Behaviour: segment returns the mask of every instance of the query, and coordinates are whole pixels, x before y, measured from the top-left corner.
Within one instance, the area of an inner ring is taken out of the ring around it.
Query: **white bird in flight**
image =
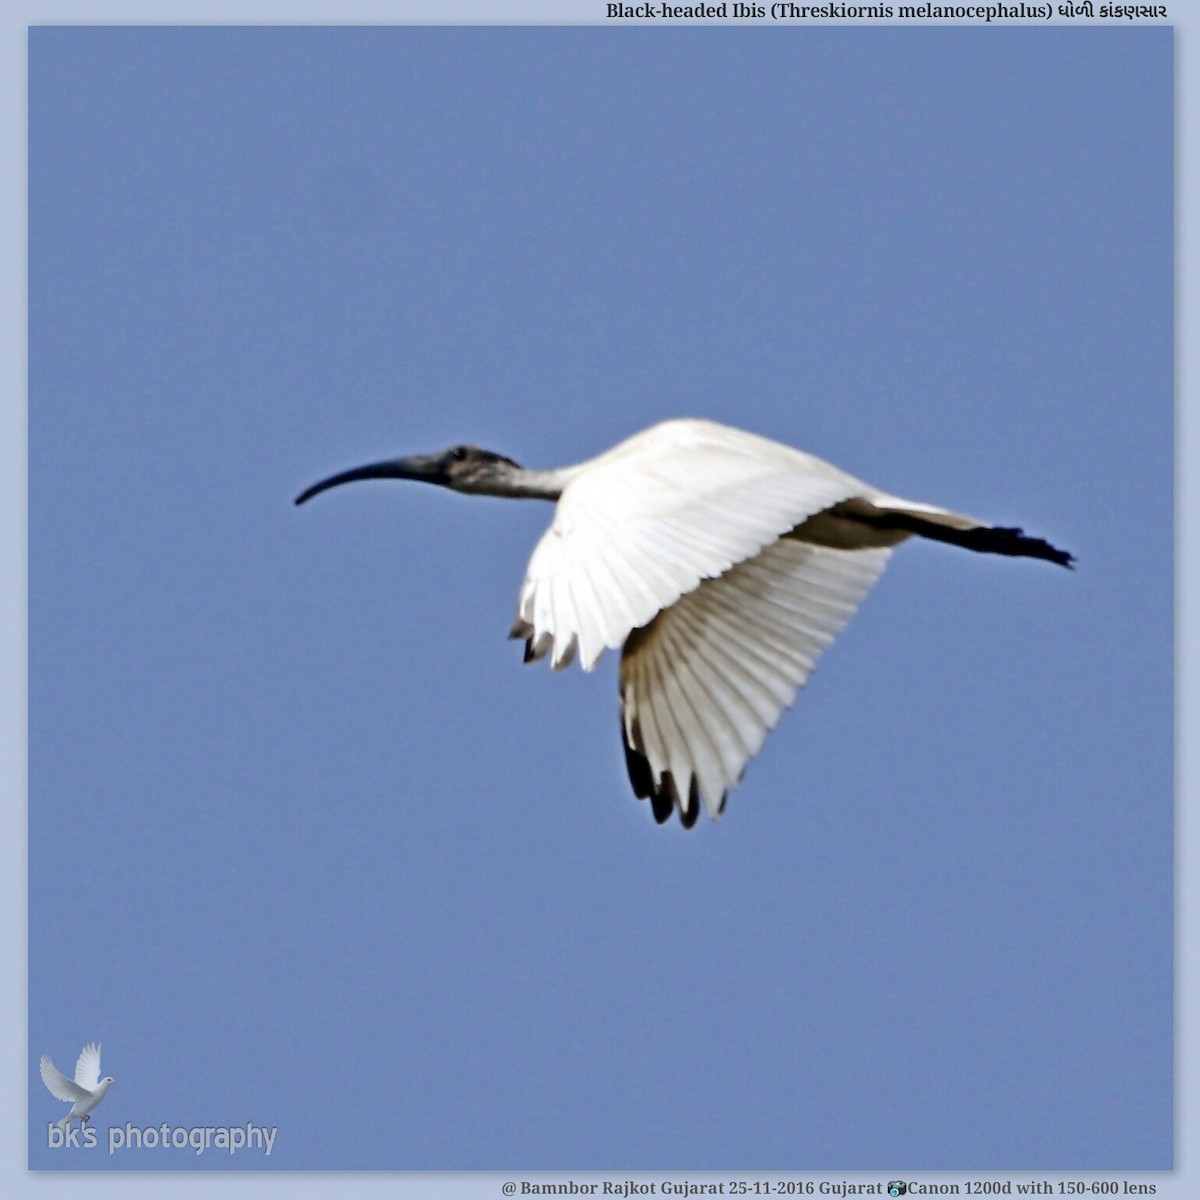
[[[43,1081],[53,1096],[62,1101],[72,1103],[73,1107],[57,1124],[59,1128],[66,1129],[74,1119],[79,1119],[83,1125],[90,1120],[90,1113],[103,1099],[109,1087],[115,1080],[111,1077],[99,1078],[101,1046],[93,1042],[84,1047],[76,1064],[74,1082],[57,1070],[49,1056],[43,1055],[40,1061],[40,1073]]]
[[[606,649],[622,648],[620,672],[621,722],[628,773],[636,796],[648,799],[659,824],[677,810],[684,828],[694,825],[702,804],[713,818],[824,652],[885,567],[893,546],[914,534],[981,552],[1036,558],[1070,567],[1074,556],[1016,528],[999,527],[932,505],[909,501],[881,492],[817,457],[753,434],[705,420],[676,419],[646,429],[590,461],[557,470],[529,470],[500,455],[470,446],[358,467],[327,478],[298,495],[296,505],[340,483],[379,478],[417,480],[472,494],[557,501],[553,521],[532,553],[510,637],[525,639],[525,662],[549,656],[555,670],[577,659],[590,672]]]

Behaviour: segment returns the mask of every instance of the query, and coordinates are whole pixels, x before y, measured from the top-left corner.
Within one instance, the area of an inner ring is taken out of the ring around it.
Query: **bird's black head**
[[[294,502],[299,505],[321,492],[342,484],[367,479],[398,479],[422,481],[468,493],[503,494],[505,481],[521,468],[514,461],[504,456],[469,445],[459,445],[439,453],[394,459],[348,470],[321,481],[302,492]]]
[[[486,490],[486,485],[507,474],[506,467],[519,469],[518,464],[510,458],[470,445],[461,445],[450,448],[437,457],[444,478],[433,480],[455,490],[466,491]]]

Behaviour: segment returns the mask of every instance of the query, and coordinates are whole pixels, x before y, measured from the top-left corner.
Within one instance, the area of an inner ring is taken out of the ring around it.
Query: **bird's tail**
[[[70,1124],[72,1117],[68,1114],[56,1122],[58,1128],[66,1130]]]

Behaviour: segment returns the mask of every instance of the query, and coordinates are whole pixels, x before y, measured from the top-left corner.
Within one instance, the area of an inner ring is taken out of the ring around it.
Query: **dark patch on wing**
[[[632,730],[626,731],[624,719],[622,722],[622,730],[627,770],[635,795],[639,798],[646,798],[652,796],[654,789],[653,777],[648,758],[644,755],[644,746],[639,725],[636,719],[632,723]]]
[[[621,692],[622,708],[621,730],[627,770],[635,796],[641,799],[650,798],[654,817],[657,823],[662,824],[670,817],[673,807],[672,799],[655,784],[649,761],[644,752],[645,747],[639,722],[634,718],[627,730],[624,715],[624,691]]]
[[[690,779],[686,804],[680,806],[680,820],[683,828],[688,829],[692,828],[698,819],[700,809],[697,778],[693,774]]]
[[[684,813],[683,813],[677,786],[672,773],[668,770],[663,773],[659,781],[659,798],[664,801],[668,807],[668,813],[673,808],[680,809],[681,821],[686,829],[688,825]]]
[[[675,779],[669,769],[656,781],[645,750],[645,744],[640,725],[636,718],[627,723],[625,719],[625,689],[621,688],[621,727],[627,769],[634,794],[640,799],[650,799],[654,820],[660,824],[666,823],[674,811],[678,811],[682,826],[688,830],[695,825],[700,813],[698,782],[694,774],[689,776],[686,799],[682,797]],[[625,641],[622,659],[637,651],[650,635],[658,615],[648,624],[632,631]]]
[[[657,823],[661,825],[669,819],[674,809],[670,797],[661,792],[655,792],[650,796],[653,814]]]

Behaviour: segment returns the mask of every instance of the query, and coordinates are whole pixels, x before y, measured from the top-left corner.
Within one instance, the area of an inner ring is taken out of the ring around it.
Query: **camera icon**
[[[887,1186],[887,1195],[894,1197],[905,1196],[907,1193],[907,1184],[903,1181],[890,1181]]]

